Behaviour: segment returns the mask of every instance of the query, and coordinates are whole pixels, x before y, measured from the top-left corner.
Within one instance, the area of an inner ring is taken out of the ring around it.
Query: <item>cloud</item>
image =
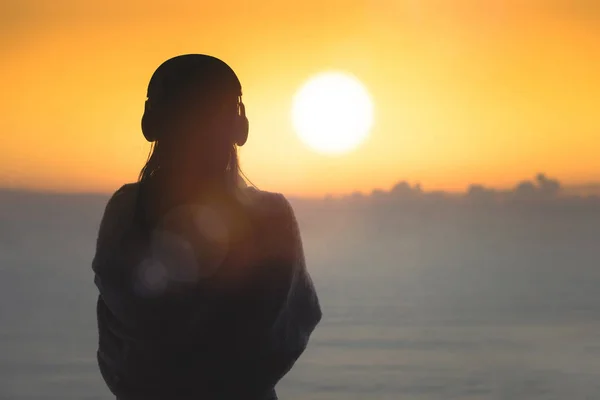
[[[413,184],[406,181],[400,181],[389,190],[377,189],[368,194],[354,192],[346,196],[330,197],[329,201],[348,202],[375,203],[454,204],[469,204],[473,205],[498,204],[528,204],[533,205],[562,204],[583,201],[590,203],[597,202],[600,206],[600,184],[591,184],[574,187],[564,187],[558,179],[550,177],[544,173],[539,173],[531,179],[519,181],[510,189],[498,189],[475,183],[468,186],[463,193],[455,193],[440,191],[425,191],[419,183]]]

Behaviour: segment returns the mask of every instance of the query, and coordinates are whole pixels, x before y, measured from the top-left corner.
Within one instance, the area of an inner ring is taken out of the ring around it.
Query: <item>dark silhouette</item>
[[[100,293],[97,304],[99,338],[98,361],[102,375],[109,388],[120,400],[139,399],[276,399],[275,386],[305,350],[309,337],[321,318],[320,305],[306,267],[299,229],[292,207],[284,195],[262,191],[247,185],[241,177],[236,149],[247,141],[248,129],[240,82],[229,66],[214,57],[193,54],[171,58],[158,68],[150,80],[142,128],[145,138],[154,145],[137,183],[124,184],[109,200],[100,226],[93,263],[96,284]]]

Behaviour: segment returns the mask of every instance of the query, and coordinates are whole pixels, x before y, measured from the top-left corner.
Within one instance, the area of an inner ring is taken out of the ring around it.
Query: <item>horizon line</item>
[[[443,193],[455,195],[465,195],[469,193],[469,189],[476,186],[488,190],[501,192],[513,190],[521,184],[525,182],[535,183],[535,177],[538,176],[549,177],[545,173],[539,173],[532,178],[515,181],[511,186],[499,187],[489,186],[483,183],[470,183],[460,190],[428,189],[422,185],[419,181],[411,182],[407,180],[399,180],[387,189],[379,188],[374,188],[369,191],[353,190],[348,192],[335,194],[325,193],[318,195],[303,195],[293,194],[287,195],[292,198],[313,199],[343,198],[358,195],[369,196],[375,193],[390,193],[399,185],[405,185],[412,190],[418,190],[425,194]],[[46,189],[22,186],[0,186],[0,192],[9,192],[35,194],[76,196],[109,196],[115,193],[110,191]],[[569,184],[564,184],[558,179],[550,177],[549,179],[558,183],[562,192],[585,191],[598,192],[600,195],[600,180],[581,183]]]

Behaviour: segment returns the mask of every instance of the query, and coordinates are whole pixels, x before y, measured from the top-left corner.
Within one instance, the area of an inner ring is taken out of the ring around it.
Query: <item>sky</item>
[[[419,182],[426,190],[463,190],[473,182],[503,188],[542,171],[570,185],[600,180],[600,3],[593,0],[468,1],[460,0],[390,0],[214,1],[159,1],[0,0],[0,88],[0,130],[5,138],[0,149],[0,186],[60,191],[112,192],[124,183],[134,181],[147,156],[150,146],[142,137],[140,123],[148,80],[157,66],[166,59],[181,53],[207,53],[223,59],[233,67],[241,79],[250,127],[249,141],[240,151],[243,171],[261,189],[309,197],[389,188],[399,181]],[[355,150],[342,156],[324,156],[305,146],[291,127],[292,97],[309,77],[327,70],[347,71],[363,81],[374,102],[374,125],[367,140]]]

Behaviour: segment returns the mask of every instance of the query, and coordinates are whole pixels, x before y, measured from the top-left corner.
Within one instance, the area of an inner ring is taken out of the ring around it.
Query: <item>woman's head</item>
[[[172,58],[160,65],[151,78],[148,88],[146,106],[142,121],[142,130],[147,140],[153,143],[153,148],[150,156],[140,175],[141,181],[160,169],[181,174],[221,175],[237,181],[238,171],[237,147],[245,143],[248,133],[248,123],[241,97],[241,84],[232,69],[222,61],[209,55],[189,54]]]

